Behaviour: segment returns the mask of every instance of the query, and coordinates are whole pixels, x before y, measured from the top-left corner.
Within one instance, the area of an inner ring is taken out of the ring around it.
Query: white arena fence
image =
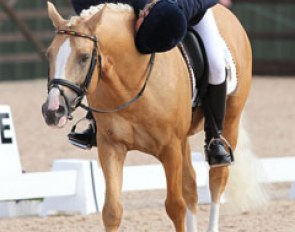
[[[28,215],[31,214],[38,214],[44,216],[57,213],[80,213],[84,215],[97,212],[101,212],[104,200],[105,186],[103,174],[101,169],[95,160],[80,160],[66,159],[54,161],[52,171],[46,172],[22,173],[22,170],[17,145],[10,107],[4,105],[0,105],[0,217]],[[123,192],[134,191],[141,191],[160,190],[166,188],[166,181],[164,172],[161,165],[143,165],[141,166],[128,166],[124,168]],[[295,199],[295,157],[282,157],[274,158],[260,159],[261,165],[264,175],[260,177],[260,181],[264,183],[281,183],[288,182],[292,183],[290,191],[289,197]],[[198,186],[199,201],[202,205],[210,202],[208,167],[202,156],[198,153],[192,153],[193,166],[198,172],[197,178]],[[39,205],[36,210],[34,204]]]

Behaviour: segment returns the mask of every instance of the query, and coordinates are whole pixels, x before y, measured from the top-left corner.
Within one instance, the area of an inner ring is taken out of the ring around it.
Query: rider
[[[139,52],[145,54],[167,51],[176,46],[183,38],[189,25],[198,32],[203,41],[209,65],[209,83],[206,95],[204,98],[205,132],[206,136],[205,141],[205,152],[210,166],[226,166],[231,164],[232,159],[232,155],[226,148],[225,140],[222,136],[222,132],[225,114],[226,96],[226,66],[223,53],[223,42],[218,30],[211,7],[219,1],[215,0],[108,0],[71,0],[77,15],[84,9],[88,9],[91,5],[95,5],[107,2],[122,3],[127,3],[133,6],[138,17],[135,24],[135,43]],[[71,132],[68,139],[76,144],[85,145],[91,148],[92,145],[96,145],[94,137],[96,132],[95,127],[91,126],[81,133]],[[94,121],[90,112],[88,112],[87,118],[91,120],[93,125]]]

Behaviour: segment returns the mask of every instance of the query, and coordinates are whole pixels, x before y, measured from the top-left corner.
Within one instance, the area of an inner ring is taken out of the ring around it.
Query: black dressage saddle
[[[197,108],[199,105],[200,107],[202,98],[205,96],[207,88],[208,82],[208,62],[206,54],[204,45],[202,40],[198,33],[192,28],[188,28],[187,33],[185,37],[182,42],[185,51],[188,58],[189,65],[192,68],[196,82],[196,87],[198,91],[197,97],[193,100]]]

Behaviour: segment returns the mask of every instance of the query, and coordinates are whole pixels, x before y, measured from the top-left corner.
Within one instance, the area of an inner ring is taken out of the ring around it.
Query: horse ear
[[[47,3],[48,7],[48,13],[49,17],[51,20],[55,28],[59,28],[63,23],[65,23],[66,20],[60,15],[55,7],[52,3],[48,1]]]
[[[91,17],[86,21],[86,25],[88,26],[92,33],[93,32],[94,32],[98,24],[102,18],[105,10],[107,8],[107,4],[104,4],[103,8]]]

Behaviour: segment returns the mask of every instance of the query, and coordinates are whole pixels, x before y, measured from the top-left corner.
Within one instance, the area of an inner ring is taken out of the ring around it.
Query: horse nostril
[[[60,115],[65,115],[66,111],[65,107],[60,105],[57,111],[55,112]]]
[[[56,110],[49,110],[48,107],[48,103],[44,103],[42,106],[42,113],[46,123],[49,125],[56,125],[61,117],[65,115],[66,111],[65,107],[63,106],[58,106],[60,107]]]
[[[44,116],[44,118],[47,124],[50,125],[55,125],[56,123],[56,115],[55,113],[57,112],[48,110]]]

